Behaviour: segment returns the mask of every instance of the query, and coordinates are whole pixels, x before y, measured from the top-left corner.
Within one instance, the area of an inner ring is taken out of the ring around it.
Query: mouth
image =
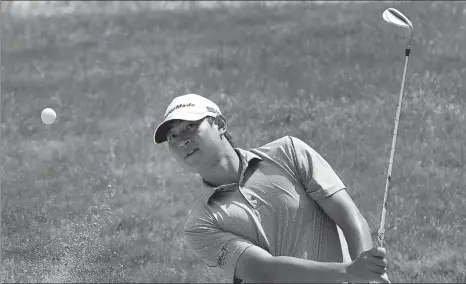
[[[186,154],[185,158],[187,158],[199,150],[200,149],[196,148],[194,149],[193,149]]]

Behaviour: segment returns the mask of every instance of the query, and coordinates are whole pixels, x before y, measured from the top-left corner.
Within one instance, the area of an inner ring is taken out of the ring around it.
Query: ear
[[[220,135],[222,136],[227,130],[227,123],[226,118],[222,115],[218,115],[216,119],[216,124],[219,130]]]

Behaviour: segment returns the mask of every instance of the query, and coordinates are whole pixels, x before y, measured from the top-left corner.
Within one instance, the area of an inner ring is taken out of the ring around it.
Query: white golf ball
[[[42,111],[41,116],[42,121],[46,124],[51,124],[55,122],[56,118],[56,113],[53,109],[49,108],[46,108]]]

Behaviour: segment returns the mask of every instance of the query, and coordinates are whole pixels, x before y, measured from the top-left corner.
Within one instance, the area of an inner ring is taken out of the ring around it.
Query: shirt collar
[[[243,180],[245,171],[251,163],[255,160],[262,161],[262,158],[256,154],[250,151],[239,148],[233,148],[238,155],[240,159],[240,163],[242,163],[240,179],[238,183],[226,184],[215,187],[211,186],[204,181],[201,176],[202,188],[202,197],[205,205],[213,193],[218,190],[223,191],[236,188],[238,184]]]

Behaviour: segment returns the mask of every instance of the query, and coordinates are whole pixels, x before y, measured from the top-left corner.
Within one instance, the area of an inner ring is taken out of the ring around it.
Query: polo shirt
[[[222,269],[225,276],[233,280],[237,260],[246,249],[253,245],[259,246],[274,256],[288,256],[322,262],[350,262],[351,260],[346,241],[342,232],[332,219],[315,203],[341,190],[345,190],[345,185],[324,158],[300,139],[290,136],[285,136],[258,148],[246,150],[235,148],[242,164],[242,169],[239,182],[219,186],[214,189],[202,181],[203,190],[208,188],[213,194],[200,199],[192,210],[184,227],[184,234],[186,243],[195,256],[203,260],[209,267]]]

